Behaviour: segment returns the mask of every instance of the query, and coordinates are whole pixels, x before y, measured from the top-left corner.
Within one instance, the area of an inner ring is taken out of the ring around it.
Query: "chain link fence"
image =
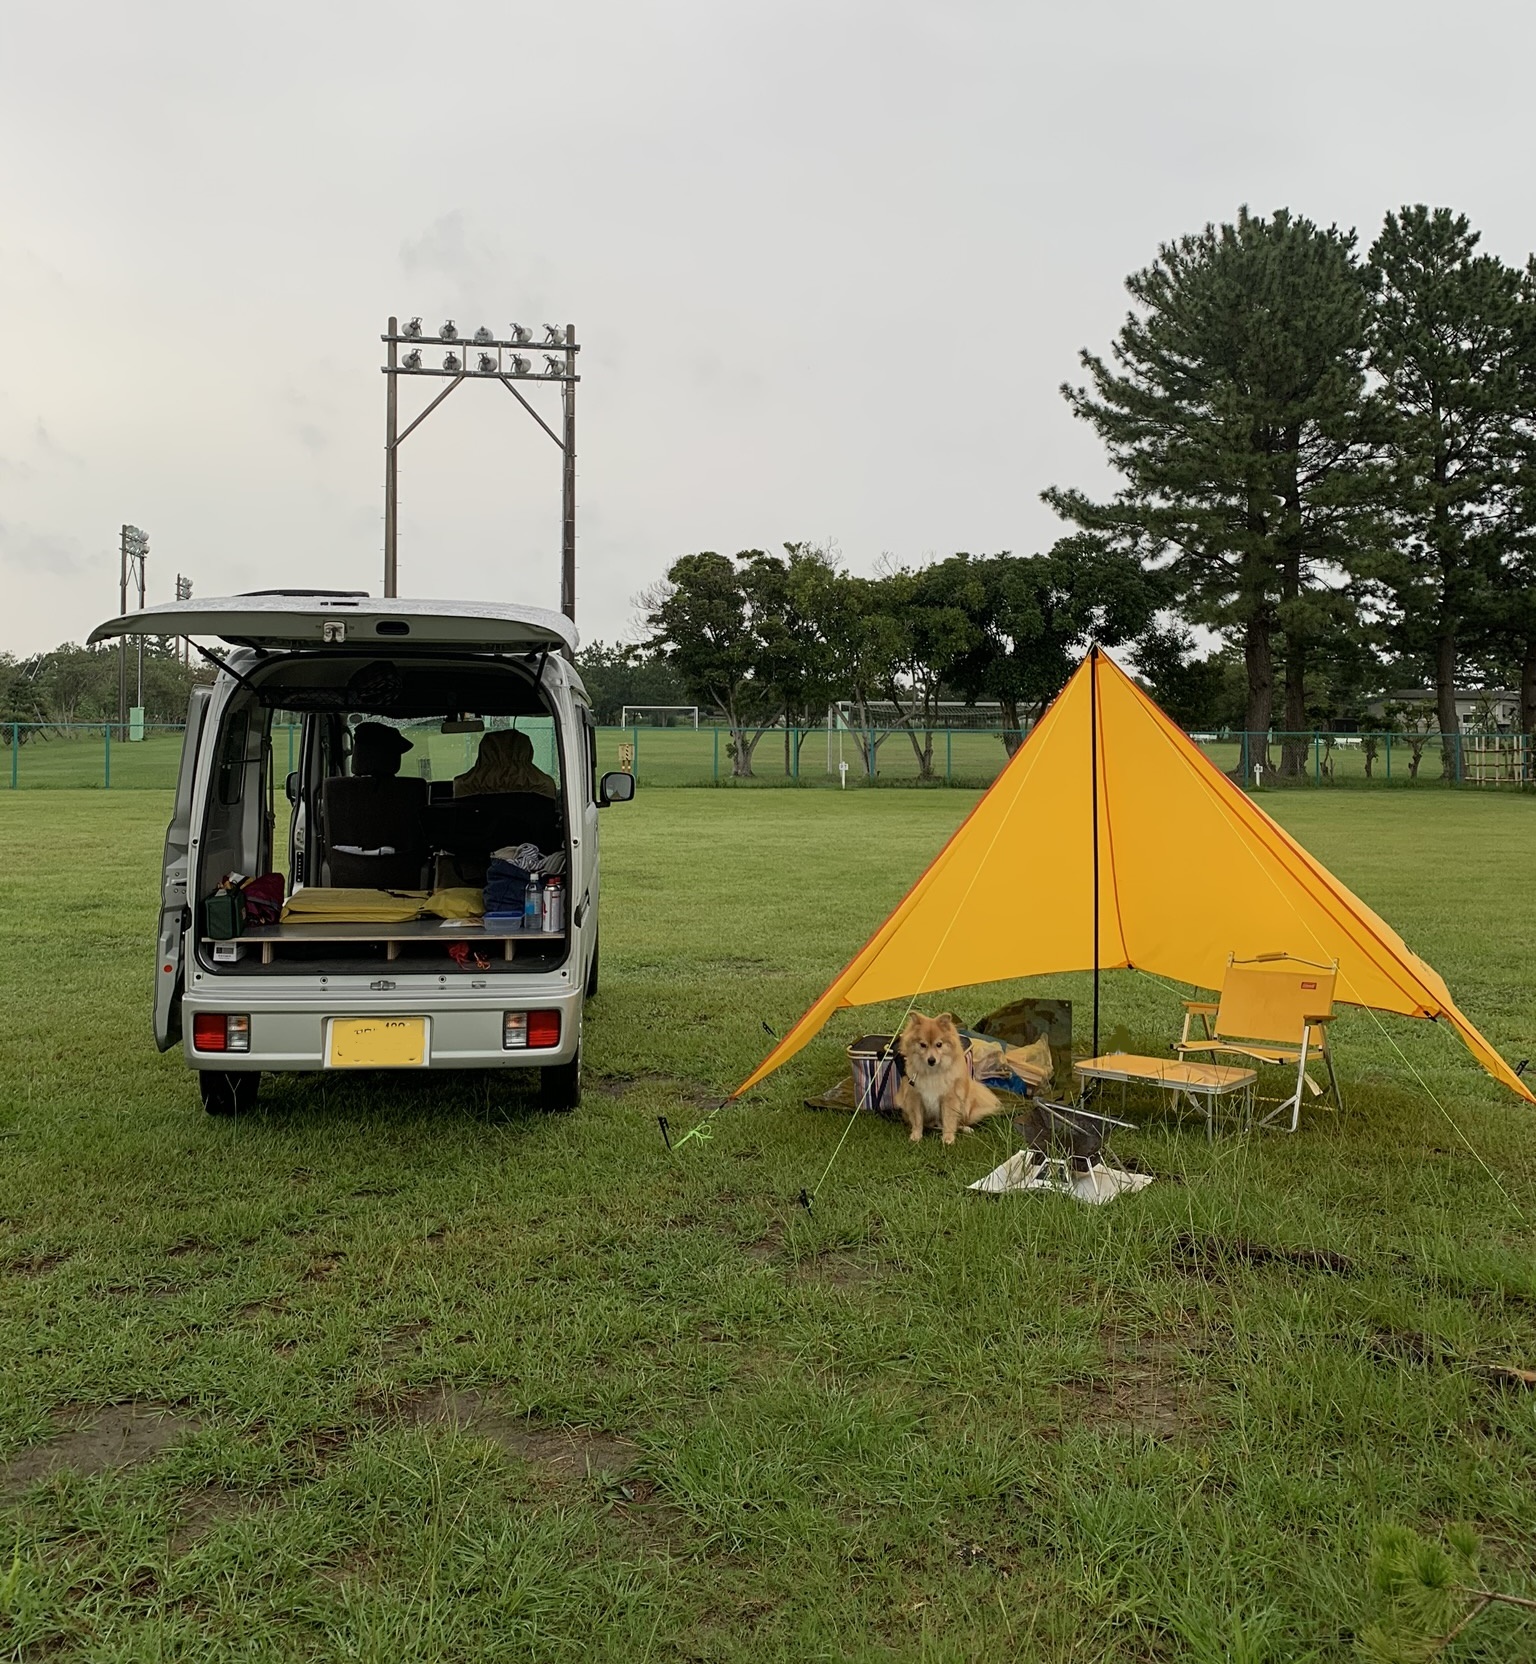
[[[634,725],[598,729],[598,770],[628,769],[642,786],[824,787],[849,789],[931,783],[983,788],[994,780],[1012,755],[1003,732],[948,728],[914,734],[906,729],[801,728],[768,730],[752,749],[750,778],[734,775],[733,736],[728,728]],[[1196,733],[1190,737],[1214,766],[1252,790],[1341,787],[1426,788],[1451,784],[1518,789],[1536,784],[1536,755],[1529,736],[1516,734],[1314,733],[1289,734]],[[0,789],[169,790],[175,783],[183,732],[181,725],[149,724],[140,739],[127,739],[119,724],[11,724],[0,726]],[[272,730],[274,761],[285,774],[298,766],[299,725],[279,723]],[[454,753],[441,759],[448,772],[471,765],[477,736],[453,736]]]

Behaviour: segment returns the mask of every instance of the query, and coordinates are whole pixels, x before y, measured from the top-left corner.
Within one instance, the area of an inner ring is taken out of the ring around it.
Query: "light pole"
[[[178,602],[192,599],[193,585],[190,578],[177,574],[175,580],[175,598]],[[181,652],[182,662],[186,665],[190,665],[190,640],[184,636],[181,640]]]
[[[470,337],[462,337],[452,319],[445,322],[436,335],[424,335],[419,317],[400,329],[396,318],[391,316],[385,336],[387,363],[381,367],[387,379],[384,562],[384,595],[397,596],[398,450],[404,439],[466,379],[497,380],[505,386],[562,452],[562,526],[561,611],[575,621],[575,412],[577,343],[574,326],[543,325],[543,340],[535,344],[530,328],[512,323],[507,338],[497,337],[483,325]],[[398,380],[402,375],[446,378],[449,384],[401,431],[398,424]],[[520,381],[559,383],[562,393],[562,432],[557,434],[515,384]],[[439,368],[423,361],[423,348],[446,348]],[[542,351],[544,368],[536,372],[525,352]]]
[[[149,546],[148,535],[135,525],[123,524],[120,535],[120,614],[127,614],[130,581],[136,583],[139,610],[144,609],[146,590],[146,565]],[[120,638],[118,706],[120,738],[127,740],[127,696],[126,638]],[[139,702],[142,706],[142,638],[140,638],[138,664]]]

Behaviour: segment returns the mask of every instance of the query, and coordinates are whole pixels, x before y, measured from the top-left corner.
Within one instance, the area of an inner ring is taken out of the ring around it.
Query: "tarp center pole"
[[[1092,1057],[1099,1056],[1100,998],[1100,872],[1099,849],[1098,776],[1097,677],[1099,650],[1096,644],[1090,648],[1089,702],[1090,728],[1092,842],[1092,924],[1093,938],[1092,961]]]

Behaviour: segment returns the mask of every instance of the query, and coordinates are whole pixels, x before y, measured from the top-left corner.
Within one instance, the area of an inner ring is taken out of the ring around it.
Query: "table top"
[[[1240,1067],[1116,1053],[1074,1062],[1074,1071],[1086,1078],[1111,1081],[1140,1082],[1166,1086],[1177,1090],[1217,1095],[1243,1090],[1257,1082],[1257,1071]]]

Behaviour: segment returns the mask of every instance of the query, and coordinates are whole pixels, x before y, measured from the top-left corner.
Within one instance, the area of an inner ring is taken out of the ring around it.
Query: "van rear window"
[[[225,805],[234,805],[240,802],[243,792],[247,744],[249,729],[249,713],[239,709],[226,718],[218,767],[217,784],[218,801]]]

